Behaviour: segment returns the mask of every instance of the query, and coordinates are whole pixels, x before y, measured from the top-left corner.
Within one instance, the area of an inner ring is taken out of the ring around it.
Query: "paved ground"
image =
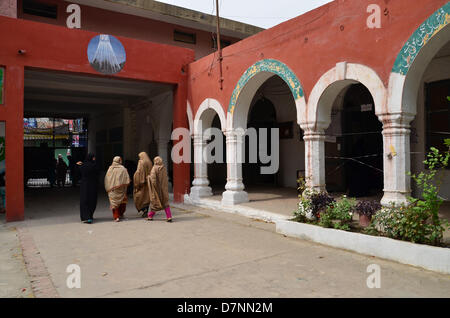
[[[9,297],[33,297],[33,293],[31,288],[30,279],[23,259],[22,252],[17,230],[14,227],[6,226],[3,221],[0,225],[0,298]]]
[[[20,231],[30,234],[43,261],[56,291],[62,297],[382,297],[450,297],[450,276],[435,273],[399,264],[282,236],[274,232],[276,226],[230,214],[211,211],[188,206],[184,209],[174,209],[174,224],[164,222],[164,216],[160,213],[155,221],[149,222],[137,217],[131,202],[128,204],[127,221],[114,223],[104,195],[100,197],[94,225],[79,223],[78,192],[71,189],[54,190],[34,190],[26,193],[26,222],[9,223],[8,228],[18,226]],[[69,264],[78,264],[81,269],[81,289],[69,289],[65,283],[69,274],[65,271]],[[381,265],[381,289],[367,289],[367,267],[371,264]],[[9,296],[17,296],[17,290],[5,292]]]

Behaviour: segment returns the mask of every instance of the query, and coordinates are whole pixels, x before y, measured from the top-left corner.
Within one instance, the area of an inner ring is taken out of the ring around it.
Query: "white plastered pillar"
[[[410,122],[414,119],[414,115],[410,114],[383,114],[385,115],[378,115],[383,124],[383,136],[384,188],[384,195],[381,201],[382,205],[386,206],[392,203],[398,204],[407,203],[411,192],[411,185],[409,173],[411,165],[410,162]]]
[[[205,139],[203,134],[194,134],[193,140],[194,152],[194,178],[191,189],[190,196],[195,199],[205,197],[212,196],[212,190],[209,186],[208,173],[207,168],[208,170],[207,162],[203,155],[206,148],[207,142]]]
[[[247,192],[244,191],[245,187],[243,183],[242,172],[242,164],[244,160],[244,143],[245,133],[243,129],[233,129],[225,132],[226,137],[227,161],[227,182],[225,187],[226,191],[223,193],[222,204],[227,205],[234,205],[247,202],[249,201]]]
[[[307,190],[318,192],[326,192],[325,163],[325,129],[323,126],[303,125],[302,129],[304,130],[305,154],[305,178]]]

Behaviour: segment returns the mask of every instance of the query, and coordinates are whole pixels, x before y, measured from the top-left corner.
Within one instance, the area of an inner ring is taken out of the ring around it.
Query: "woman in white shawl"
[[[127,201],[127,188],[130,182],[130,178],[126,169],[122,164],[122,160],[120,156],[116,156],[113,160],[112,164],[109,168],[106,174],[105,179],[105,189],[108,194],[109,199],[110,203],[110,208],[113,213],[113,219],[118,223],[125,213]]]

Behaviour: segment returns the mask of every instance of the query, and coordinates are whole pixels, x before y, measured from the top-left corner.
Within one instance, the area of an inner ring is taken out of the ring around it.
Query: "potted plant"
[[[359,215],[359,224],[363,227],[367,227],[370,223],[372,219],[372,216],[382,208],[381,204],[377,201],[359,201],[356,205],[354,209],[357,214]]]

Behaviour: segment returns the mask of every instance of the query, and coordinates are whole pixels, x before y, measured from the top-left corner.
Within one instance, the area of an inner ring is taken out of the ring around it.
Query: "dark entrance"
[[[268,98],[262,97],[250,108],[247,127],[256,129],[257,135],[257,149],[259,154],[260,148],[260,128],[267,128],[267,135],[266,148],[270,156],[271,144],[271,128],[277,128],[276,110],[272,102]],[[250,163],[251,158],[249,153],[250,145],[250,138],[246,135],[245,144],[245,149],[246,153],[245,162],[243,165],[243,178],[245,181],[246,186],[257,185],[276,185],[276,178],[277,174],[261,174],[260,171],[261,166],[268,165],[261,162],[259,155],[256,163]]]
[[[341,127],[341,135],[336,137],[336,146],[327,144],[327,179],[329,174],[334,174],[337,185],[327,191],[344,192],[353,197],[361,197],[377,195],[383,190],[383,151],[382,124],[375,114],[375,110],[373,98],[367,88],[361,84],[353,84],[347,90],[343,98],[342,110],[340,115]],[[332,147],[334,151],[330,150]]]

